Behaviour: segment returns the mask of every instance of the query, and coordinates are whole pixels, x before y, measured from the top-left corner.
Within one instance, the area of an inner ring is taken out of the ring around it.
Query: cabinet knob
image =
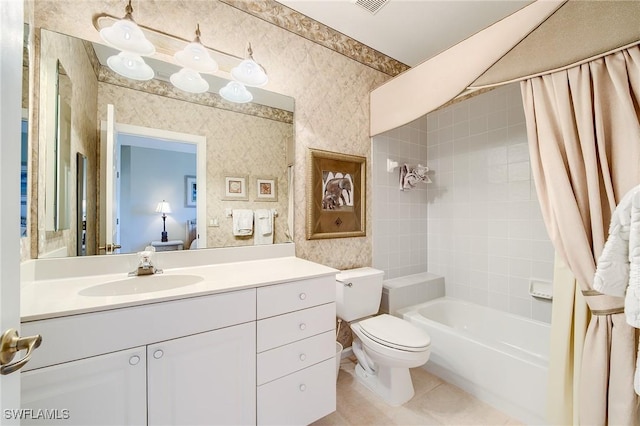
[[[164,354],[162,350],[159,349],[155,351],[153,355],[155,359],[160,359],[163,355]]]
[[[140,361],[140,357],[136,355],[133,356],[129,358],[129,364],[133,366],[138,364]]]
[[[306,354],[303,353],[302,355],[301,353],[299,357],[300,361],[305,361],[306,359]]]
[[[306,293],[302,292],[304,293],[300,293],[299,295],[299,299],[301,300],[305,300],[307,296],[306,297]]]
[[[304,384],[302,384],[299,386],[299,390],[302,392],[304,392],[306,389],[306,385]]]
[[[299,326],[300,330],[304,330],[306,329],[306,325],[305,323],[301,323]]]

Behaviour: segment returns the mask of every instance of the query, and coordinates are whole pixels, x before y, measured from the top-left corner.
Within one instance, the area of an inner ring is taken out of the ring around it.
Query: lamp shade
[[[139,26],[131,19],[125,18],[115,22],[112,26],[100,29],[100,36],[109,45],[120,50],[143,56],[149,56],[154,54],[156,50],[152,43],[147,40]]]
[[[179,72],[175,73],[170,76],[170,80],[172,84],[181,90],[192,93],[204,93],[209,89],[209,85],[198,72],[188,68],[182,68]]]
[[[177,62],[184,67],[192,69],[199,72],[210,73],[215,73],[218,69],[218,64],[209,54],[206,48],[200,42],[191,42],[184,49],[175,53],[174,57]]]
[[[240,103],[245,103],[249,102],[253,99],[253,95],[249,92],[243,84],[236,81],[230,81],[227,85],[220,89],[219,94],[225,99],[231,102]]]
[[[256,62],[251,58],[249,58],[244,60],[237,66],[231,70],[231,74],[234,79],[248,86],[261,87],[267,84],[268,78],[262,66]]]
[[[171,207],[169,203],[164,200],[161,202],[159,202],[156,208],[156,212],[164,214],[168,213],[172,213]]]
[[[152,68],[138,55],[123,51],[116,55],[110,56],[107,60],[107,65],[118,74],[131,79],[144,81],[152,79],[155,74]]]

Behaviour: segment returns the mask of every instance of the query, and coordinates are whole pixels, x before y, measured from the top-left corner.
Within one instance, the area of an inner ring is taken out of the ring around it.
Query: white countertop
[[[22,322],[26,322],[59,317],[167,301],[257,287],[335,274],[337,270],[329,267],[290,256],[258,260],[222,263],[210,265],[165,269],[162,275],[194,275],[203,278],[199,282],[177,288],[134,294],[111,296],[86,296],[87,289],[114,281],[129,280],[135,285],[135,280],[143,280],[151,278],[146,276],[128,278],[126,273],[83,276],[70,278],[44,279],[23,282],[21,286],[21,314]]]

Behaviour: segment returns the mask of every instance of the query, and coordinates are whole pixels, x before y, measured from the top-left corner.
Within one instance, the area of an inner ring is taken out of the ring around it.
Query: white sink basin
[[[195,284],[203,280],[203,277],[195,275],[168,275],[159,274],[155,275],[138,276],[121,279],[85,288],[78,292],[80,295],[98,297],[128,295],[146,293],[173,289],[187,286]]]

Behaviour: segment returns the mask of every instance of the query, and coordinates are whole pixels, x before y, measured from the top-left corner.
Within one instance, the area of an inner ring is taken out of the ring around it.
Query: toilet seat
[[[384,346],[400,350],[411,352],[421,352],[427,350],[430,345],[430,338],[427,333],[410,323],[402,319],[387,314],[383,314],[357,323],[363,334],[375,342]]]

